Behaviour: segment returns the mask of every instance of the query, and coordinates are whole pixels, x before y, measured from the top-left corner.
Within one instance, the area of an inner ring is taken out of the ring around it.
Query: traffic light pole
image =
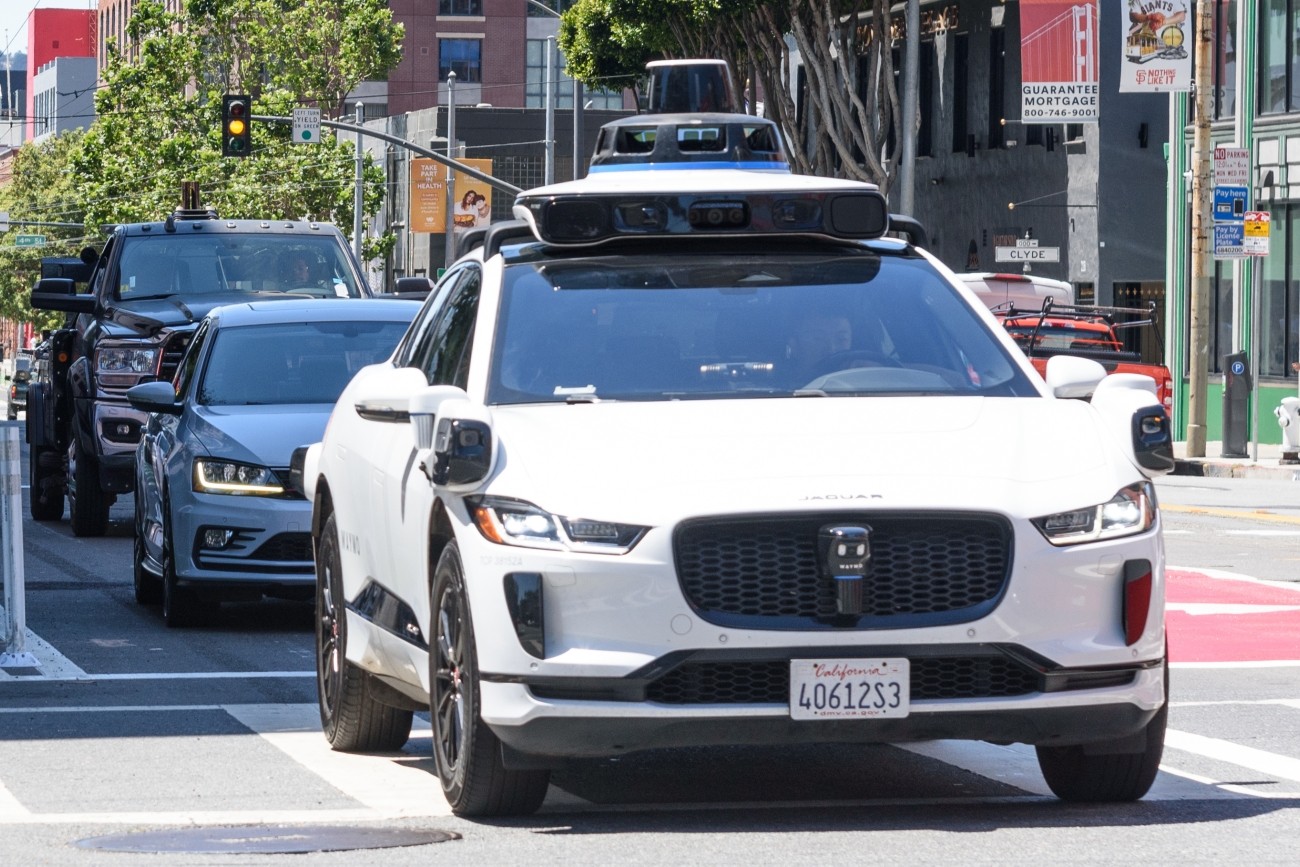
[[[355,178],[354,201],[353,242],[355,256],[358,262],[363,262],[363,216],[364,194],[364,154],[361,135],[358,131],[355,144]],[[364,103],[358,100],[355,104],[355,121],[358,128],[362,127],[364,116]]]
[[[403,148],[419,156],[432,159],[444,165],[450,165],[458,171],[504,192],[517,195],[523,189],[504,181],[496,178],[475,167],[460,162],[426,147],[415,144],[397,136],[366,128],[356,124],[322,119],[321,126],[336,129],[355,132],[387,142]],[[292,125],[292,117],[257,115],[253,115],[252,119],[259,122],[283,123]]]

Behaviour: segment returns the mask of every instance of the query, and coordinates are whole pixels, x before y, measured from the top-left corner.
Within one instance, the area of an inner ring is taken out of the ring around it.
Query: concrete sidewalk
[[[1205,457],[1186,457],[1186,442],[1176,442],[1174,448],[1176,463],[1173,475],[1236,478],[1277,479],[1289,481],[1300,481],[1300,463],[1282,463],[1282,445],[1278,443],[1258,443],[1257,460],[1250,457],[1223,457],[1223,443],[1216,441],[1206,442]],[[1248,442],[1245,450],[1248,455],[1252,454],[1252,446]]]

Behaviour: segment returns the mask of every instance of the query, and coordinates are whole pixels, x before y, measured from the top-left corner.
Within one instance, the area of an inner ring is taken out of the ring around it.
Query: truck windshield
[[[893,394],[1029,395],[1037,393],[988,327],[927,262],[855,248],[756,254],[714,250],[521,262],[507,267],[490,376],[489,403],[505,403]]]
[[[117,299],[125,301],[159,297],[249,292],[275,292],[322,297],[360,297],[356,274],[345,252],[334,238],[293,235],[212,233],[201,235],[180,232],[169,235],[126,237],[116,279]]]

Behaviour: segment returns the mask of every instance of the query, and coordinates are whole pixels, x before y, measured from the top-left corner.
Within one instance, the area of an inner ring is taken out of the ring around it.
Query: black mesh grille
[[[313,557],[312,541],[310,533],[302,532],[286,532],[275,535],[264,543],[251,555],[250,559],[269,561],[311,561]]]
[[[758,662],[687,662],[647,686],[647,701],[676,705],[757,703],[789,703],[789,660]],[[1003,657],[940,657],[936,658],[915,658],[910,661],[911,700],[1001,697],[1029,694],[1040,690],[1038,674]]]
[[[841,515],[806,515],[696,521],[681,526],[674,539],[678,576],[686,597],[705,620],[725,625],[751,625],[757,628],[805,628],[817,625],[884,627],[881,618],[907,619],[894,625],[916,626],[931,622],[954,622],[953,612],[979,616],[1000,596],[1010,571],[1011,530],[1004,520],[990,515],[845,514]],[[837,620],[835,583],[824,573],[818,558],[817,533],[821,527],[835,524],[871,527],[871,561],[865,584],[863,619],[852,624]]]

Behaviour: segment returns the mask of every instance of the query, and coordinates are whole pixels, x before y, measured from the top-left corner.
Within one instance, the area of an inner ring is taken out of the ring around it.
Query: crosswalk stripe
[[[1166,747],[1193,753],[1200,756],[1230,763],[1261,773],[1295,782],[1300,782],[1300,760],[1278,754],[1236,744],[1223,740],[1170,729],[1166,734]]]

